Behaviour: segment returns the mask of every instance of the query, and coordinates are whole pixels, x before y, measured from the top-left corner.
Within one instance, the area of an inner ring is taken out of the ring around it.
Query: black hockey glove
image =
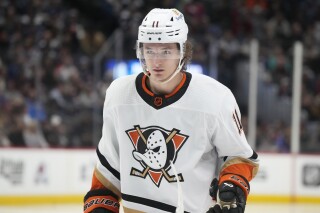
[[[117,195],[116,195],[111,191],[107,189],[95,189],[97,190],[92,190],[88,192],[84,198],[84,213],[119,213],[120,206],[118,200],[119,200]]]
[[[225,181],[218,185],[218,180],[214,179],[211,184],[210,189],[210,195],[211,195],[213,199],[217,201],[216,205],[210,208],[207,212],[208,213],[244,213],[246,202],[246,195],[243,189],[239,186],[233,182],[229,181]],[[234,178],[239,180],[239,178],[235,175],[234,174]],[[249,184],[247,181],[245,184]],[[242,184],[242,180],[240,183]],[[249,187],[249,185],[245,187]]]

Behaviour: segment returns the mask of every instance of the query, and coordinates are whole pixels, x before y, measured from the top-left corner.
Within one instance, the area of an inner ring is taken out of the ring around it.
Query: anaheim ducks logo
[[[174,175],[170,175],[169,172],[171,168],[170,161],[174,163],[177,157],[177,154],[181,148],[188,138],[189,137],[178,132],[181,131],[177,129],[167,130],[160,127],[154,126],[144,128],[140,128],[137,124],[133,129],[126,130],[126,132],[132,143],[134,147],[133,156],[143,167],[142,171],[136,168],[131,169],[130,175],[140,177],[145,179],[148,174],[154,183],[159,188],[163,175],[168,182],[177,182],[177,181]],[[184,181],[183,177],[181,173],[178,174],[179,181],[183,182]]]

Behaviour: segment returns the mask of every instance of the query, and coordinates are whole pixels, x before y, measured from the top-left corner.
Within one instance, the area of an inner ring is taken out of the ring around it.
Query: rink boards
[[[94,149],[24,149],[0,148],[0,205],[34,204],[41,203],[65,203],[82,202],[83,196],[90,187],[92,174],[96,158]],[[257,176],[251,183],[251,192],[249,198],[249,202],[277,202],[320,203],[320,155],[300,155],[259,153],[260,161],[260,170]]]

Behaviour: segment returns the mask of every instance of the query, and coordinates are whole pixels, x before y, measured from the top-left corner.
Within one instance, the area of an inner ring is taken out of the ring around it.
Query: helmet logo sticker
[[[142,129],[139,125],[135,125],[134,128],[127,130],[126,132],[131,142],[134,147],[133,153],[133,158],[141,164],[143,170],[136,168],[132,167],[131,170],[130,175],[138,177],[145,179],[148,175],[156,186],[159,187],[163,176],[169,183],[174,182],[178,182],[175,176],[169,174],[171,169],[170,161],[175,162],[179,151],[184,144],[187,140],[189,136],[180,133],[179,134],[180,130],[174,128],[171,130],[167,130],[157,126],[150,126]],[[179,172],[178,177],[180,182],[184,181],[183,175]]]
[[[161,32],[147,32],[147,35],[161,35],[163,33]]]
[[[180,13],[178,10],[174,9],[171,10],[173,11],[171,12],[176,13],[174,14],[178,16]]]
[[[181,13],[177,18],[176,16],[176,20],[178,20],[183,19],[183,15]]]

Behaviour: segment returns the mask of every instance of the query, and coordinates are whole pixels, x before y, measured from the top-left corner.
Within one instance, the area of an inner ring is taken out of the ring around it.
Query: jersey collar
[[[186,91],[188,87],[192,77],[191,73],[185,72],[183,72],[183,77],[179,85],[175,88],[173,92],[167,95],[158,95],[153,93],[147,86],[146,80],[147,76],[143,73],[140,73],[137,77],[135,82],[137,91],[140,96],[145,102],[151,106],[156,109],[160,109],[165,107],[177,101],[183,96]]]

